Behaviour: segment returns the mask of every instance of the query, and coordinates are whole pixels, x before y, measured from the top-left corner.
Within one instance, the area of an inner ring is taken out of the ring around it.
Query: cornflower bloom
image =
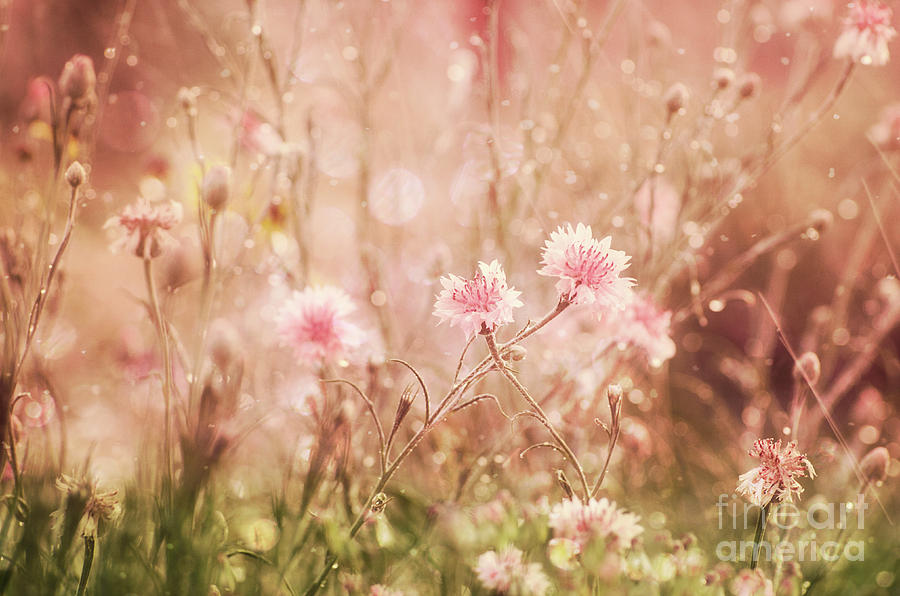
[[[887,64],[890,57],[888,42],[896,36],[896,30],[891,26],[892,10],[882,2],[875,0],[859,0],[850,5],[850,12],[844,23],[844,29],[836,41],[833,52],[834,58],[849,58],[861,64],[881,66]]]
[[[176,240],[167,232],[181,222],[183,212],[181,204],[173,201],[154,204],[143,198],[139,198],[136,203],[126,206],[121,213],[108,219],[103,228],[111,230],[114,237],[110,247],[113,252],[125,251],[140,257],[157,257],[163,249],[176,245]]]
[[[523,552],[513,547],[509,547],[498,553],[494,551],[488,551],[480,555],[475,570],[478,579],[487,589],[512,596],[542,596],[550,590],[550,583],[539,564],[528,564],[523,561]]]
[[[549,525],[554,531],[554,537],[568,539],[577,543],[582,549],[593,540],[598,538],[606,540],[607,550],[618,551],[630,547],[635,539],[644,531],[638,522],[640,518],[636,515],[618,508],[614,502],[604,498],[598,500],[591,498],[586,504],[577,498],[571,498],[554,505],[549,516]]]
[[[309,287],[302,291],[295,291],[292,295],[282,306],[276,318],[277,332],[284,345],[291,347],[299,360],[318,363],[324,360],[329,360],[343,356],[349,351],[363,345],[364,333],[359,327],[347,320],[348,316],[357,309],[345,292],[335,287]]]
[[[449,321],[450,326],[460,326],[469,339],[477,333],[489,333],[495,331],[499,326],[513,322],[513,309],[523,305],[518,298],[522,293],[508,286],[505,274],[498,261],[494,260],[489,264],[479,262],[479,269],[471,280],[464,279],[451,274],[447,277],[442,277],[440,281],[444,288],[437,297],[434,308],[434,315],[440,318],[440,322]]]
[[[749,455],[760,459],[760,465],[741,475],[736,490],[757,506],[764,507],[773,502],[792,502],[793,496],[802,493],[804,489],[796,479],[807,475],[811,478],[815,478],[815,470],[805,455],[798,453],[796,442],[790,442],[782,448],[781,440],[767,439],[758,439],[749,451]]]
[[[628,291],[636,282],[631,278],[621,277],[622,272],[629,267],[630,258],[622,251],[610,249],[611,236],[598,240],[594,239],[590,227],[580,223],[573,229],[570,224],[565,227],[560,226],[546,242],[542,254],[542,268],[537,272],[541,275],[558,278],[556,288],[562,299],[575,304],[590,304],[601,307],[623,308],[628,295]]]

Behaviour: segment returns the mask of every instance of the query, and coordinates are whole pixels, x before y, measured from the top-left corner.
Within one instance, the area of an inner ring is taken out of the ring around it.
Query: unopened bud
[[[213,210],[218,210],[223,209],[229,198],[229,189],[231,174],[231,170],[226,166],[218,165],[211,168],[206,174],[203,179],[201,193],[203,199]]]
[[[28,122],[40,120],[50,124],[52,107],[52,95],[51,91],[53,83],[46,77],[42,76],[29,80],[25,97],[20,106],[20,115],[23,120]]]
[[[716,87],[720,90],[722,90],[733,84],[735,77],[733,70],[726,68],[717,68],[713,74],[713,80]]]
[[[77,161],[73,161],[66,170],[65,177],[68,184],[73,188],[77,188],[85,182],[86,174],[84,167]]]
[[[669,113],[671,115],[681,110],[687,101],[689,94],[687,87],[680,83],[676,83],[669,88],[663,97],[664,102]]]
[[[194,91],[185,87],[181,87],[178,92],[178,100],[182,108],[183,109],[190,114],[194,114],[196,111],[196,95]]]
[[[610,384],[607,389],[607,393],[609,404],[611,411],[615,412],[623,396],[623,389],[621,385],[615,384]]]
[[[761,87],[761,80],[758,74],[750,72],[752,73],[747,73],[741,77],[740,82],[739,93],[741,98],[746,99],[756,96],[759,92]]]
[[[92,59],[84,54],[76,54],[66,63],[60,76],[58,86],[62,95],[70,98],[76,102],[83,101],[93,95],[96,84],[96,76]]]
[[[886,479],[891,458],[887,449],[883,446],[872,449],[862,460],[860,464],[861,469],[864,476],[868,482],[876,484],[882,483]]]
[[[818,356],[813,352],[806,352],[799,357],[796,363],[794,372],[798,379],[804,378],[808,381],[810,385],[815,385],[819,380],[821,373],[821,365]]]
[[[520,361],[524,360],[527,355],[527,350],[523,347],[518,345],[514,345],[505,351],[504,355],[504,359],[508,361]]]
[[[240,357],[241,351],[241,343],[239,335],[235,329],[229,322],[224,319],[217,319],[211,324],[208,337],[208,349],[212,362],[222,371],[227,371],[232,363]]]
[[[557,482],[563,490],[567,498],[572,498],[574,491],[563,470],[557,468],[556,473]]]

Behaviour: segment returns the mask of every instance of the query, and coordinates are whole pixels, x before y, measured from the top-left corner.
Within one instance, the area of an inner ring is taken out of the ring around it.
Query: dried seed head
[[[719,90],[723,90],[733,84],[735,77],[733,70],[726,68],[717,68],[713,74],[713,80],[715,85]]]
[[[370,509],[373,513],[381,513],[392,498],[387,496],[384,492],[379,492],[374,496],[371,504]]]
[[[813,352],[806,352],[799,357],[795,365],[794,372],[795,376],[798,380],[806,378],[811,385],[815,385],[819,380],[821,373],[821,365],[818,356]]]
[[[739,83],[739,94],[741,98],[746,99],[754,97],[759,93],[761,86],[761,80],[758,74],[750,72],[752,73],[747,73],[742,76]]]
[[[871,450],[862,460],[860,466],[867,481],[876,485],[884,482],[887,476],[891,458],[888,450],[884,447],[878,447]]]
[[[78,187],[83,184],[86,178],[86,173],[84,167],[77,161],[73,161],[69,166],[65,174],[66,181],[73,189]]]
[[[94,94],[96,83],[96,76],[92,59],[84,54],[76,54],[66,63],[60,76],[58,86],[62,95],[78,103],[91,98]]]
[[[689,97],[689,92],[686,86],[680,83],[676,83],[669,88],[664,95],[663,99],[670,116],[682,110]]]
[[[231,170],[226,166],[218,165],[211,168],[206,174],[203,179],[201,193],[203,200],[214,210],[221,210],[227,203],[229,196],[229,190],[231,175]]]

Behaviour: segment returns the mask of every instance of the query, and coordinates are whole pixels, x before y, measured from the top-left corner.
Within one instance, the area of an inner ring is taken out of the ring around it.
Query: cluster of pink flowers
[[[835,44],[833,53],[835,58],[849,58],[856,62],[866,65],[886,65],[890,57],[888,44],[896,35],[896,31],[891,24],[892,9],[879,0],[858,0],[850,5],[850,13],[844,23],[844,29]]]
[[[298,360],[316,363],[341,357],[363,344],[364,332],[356,325],[348,321],[347,317],[357,309],[346,293],[336,287],[309,287],[302,291],[295,291],[292,295],[282,306],[276,318],[277,331],[284,345],[292,347]]]
[[[182,221],[183,210],[181,204],[173,201],[154,203],[140,197],[137,202],[126,207],[121,214],[108,219],[104,227],[112,231],[113,238],[111,249],[115,252],[124,251],[140,257],[156,257],[165,249],[174,245],[178,242],[167,232]]]
[[[634,279],[621,277],[621,273],[628,267],[630,258],[624,252],[610,249],[611,237],[595,241],[590,227],[579,223],[576,228],[562,226],[552,233],[543,250],[541,268],[538,274],[559,278],[556,287],[562,300],[575,304],[590,304],[599,307],[622,309],[628,301]],[[454,326],[460,326],[468,337],[481,333],[492,333],[497,327],[513,322],[513,309],[523,305],[519,298],[521,293],[508,285],[504,271],[498,261],[494,260],[489,265],[480,261],[478,270],[472,279],[464,279],[451,274],[440,279],[443,288],[435,302],[434,315]]]
[[[475,570],[478,579],[487,589],[511,596],[542,596],[550,590],[550,582],[542,570],[540,565],[535,563],[530,564],[523,562],[523,552],[513,547],[507,547],[499,553],[495,551],[488,551],[480,555]]]
[[[439,280],[444,288],[436,300],[434,314],[440,318],[441,322],[448,321],[451,326],[460,326],[468,337],[483,332],[492,332],[500,326],[513,321],[512,309],[522,306],[522,302],[518,299],[521,293],[508,286],[505,274],[499,262],[495,260],[488,264],[480,262],[479,269],[471,280],[463,279],[452,274]]]
[[[635,539],[644,531],[639,524],[640,518],[636,515],[618,508],[614,502],[604,498],[598,500],[591,498],[586,504],[577,498],[571,498],[554,505],[549,516],[549,525],[554,531],[555,537],[574,541],[582,550],[594,539],[605,539],[607,550],[618,551],[631,547]]]
[[[730,584],[731,591],[734,596],[774,596],[774,588],[771,580],[765,577],[760,569],[753,570],[747,569],[742,569]]]
[[[635,346],[645,351],[652,366],[658,366],[673,357],[676,351],[676,345],[670,336],[671,312],[660,309],[650,297],[631,292],[622,313],[609,318],[604,322],[610,329],[610,338],[614,341]]]
[[[599,307],[622,308],[627,298],[629,289],[635,284],[634,279],[621,277],[622,272],[629,267],[630,258],[622,251],[610,249],[611,237],[607,236],[601,240],[594,239],[591,228],[580,223],[573,229],[571,225],[557,228],[546,242],[542,255],[542,267],[538,274],[559,278],[556,287],[561,297],[575,304],[590,304]]]
[[[772,502],[792,502],[793,496],[803,492],[803,488],[796,479],[807,475],[811,478],[815,478],[815,470],[805,455],[798,453],[796,442],[790,442],[782,448],[781,440],[767,439],[758,439],[749,451],[749,455],[760,459],[760,465],[740,476],[737,491],[748,498],[754,504],[762,508]]]

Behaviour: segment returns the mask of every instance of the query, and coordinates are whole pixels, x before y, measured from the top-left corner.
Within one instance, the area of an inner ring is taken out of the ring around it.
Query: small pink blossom
[[[365,336],[360,328],[346,319],[357,309],[345,292],[335,287],[309,287],[302,291],[295,291],[280,309],[276,319],[278,333],[285,345],[292,347],[298,360],[316,362],[337,358],[362,345]]]
[[[479,262],[479,269],[471,281],[452,275],[440,279],[443,289],[435,301],[434,315],[440,318],[441,322],[449,321],[451,326],[460,326],[468,337],[484,332],[493,332],[498,326],[513,322],[513,309],[522,306],[522,302],[518,299],[520,292],[508,287],[505,274],[498,261],[494,260],[489,264]]]
[[[835,58],[849,58],[856,62],[866,65],[884,66],[890,58],[888,42],[896,36],[896,30],[891,26],[892,11],[888,6],[877,0],[859,0],[850,4],[850,12],[844,23],[844,29],[835,44],[833,54]]]
[[[611,327],[612,338],[618,342],[632,345],[644,350],[652,366],[658,366],[673,357],[676,351],[676,346],[670,335],[671,318],[672,312],[660,309],[650,297],[631,293],[625,304],[624,310],[621,314],[617,313],[608,317],[607,325]]]
[[[869,129],[869,136],[873,143],[884,151],[900,149],[900,103],[895,103],[883,108],[879,121]]]
[[[749,455],[760,459],[760,465],[741,475],[736,490],[757,506],[764,507],[774,500],[776,502],[792,502],[793,496],[803,492],[803,488],[796,479],[807,475],[811,478],[815,478],[815,470],[805,455],[798,453],[796,442],[790,442],[782,449],[781,440],[767,439],[758,439],[749,451]]]
[[[591,498],[585,505],[579,498],[571,498],[554,505],[549,515],[549,525],[554,531],[554,537],[565,538],[575,541],[582,549],[594,539],[602,539],[606,541],[607,550],[619,551],[630,547],[635,539],[644,531],[638,522],[640,518],[636,515],[618,508],[615,503],[605,498],[598,500]]]
[[[537,272],[542,275],[559,278],[556,287],[562,298],[576,304],[591,304],[601,307],[623,308],[629,290],[635,283],[633,279],[621,277],[622,272],[629,267],[630,258],[622,251],[610,249],[611,237],[607,236],[601,240],[594,239],[590,227],[579,223],[574,230],[571,225],[558,228],[545,243],[542,256],[543,267]]]
[[[523,552],[513,547],[507,547],[499,553],[495,551],[488,551],[480,555],[475,570],[478,579],[487,589],[512,596],[542,596],[550,590],[550,583],[539,564],[528,564],[523,561]]]
[[[747,569],[742,569],[731,583],[730,587],[731,593],[735,596],[774,596],[774,590],[772,581],[765,577],[760,569],[753,570]]]
[[[174,246],[178,242],[167,232],[181,222],[183,212],[181,204],[173,201],[153,204],[143,198],[139,198],[137,202],[124,208],[120,215],[112,217],[105,223],[104,228],[111,230],[114,237],[110,247],[113,252],[125,251],[140,257],[148,256],[156,258],[164,249]]]

